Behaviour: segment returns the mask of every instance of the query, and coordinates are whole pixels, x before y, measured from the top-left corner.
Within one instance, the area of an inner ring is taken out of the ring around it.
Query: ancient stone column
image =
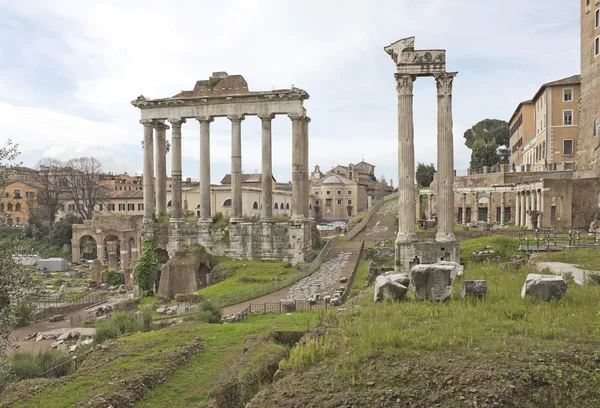
[[[259,115],[262,125],[262,196],[261,221],[273,221],[272,180],[272,119],[276,116],[272,114],[267,115]]]
[[[303,158],[303,116],[298,114],[289,114],[289,116],[292,121],[292,216],[292,220],[301,220],[305,218],[304,209],[304,201],[303,194],[304,190],[303,185],[303,169],[304,165]]]
[[[166,162],[166,131],[170,127],[162,122],[155,122],[156,138],[155,151],[156,169],[156,199],[157,213],[162,214],[167,214],[166,189],[167,185]]]
[[[537,202],[538,204],[537,209],[540,213],[538,217],[538,228],[542,229],[542,210],[543,206],[542,201],[542,190],[540,189],[537,190]]]
[[[530,191],[525,191],[525,209],[524,214],[525,220],[524,224],[527,228],[531,228],[530,222],[530,218],[529,214],[528,214],[531,208],[531,198]]]
[[[244,119],[244,115],[227,115],[232,124],[232,145],[231,168],[231,190],[232,198],[231,200],[232,210],[230,222],[243,222],[242,203],[242,167],[241,144],[241,123]]]
[[[308,132],[309,124],[311,120],[309,117],[305,116],[303,122],[303,143],[302,147],[303,153],[303,212],[306,218],[310,218],[309,203],[309,139]],[[344,200],[341,201],[344,203]]]
[[[171,206],[171,217],[172,221],[177,221],[183,218],[182,209],[182,173],[181,128],[182,124],[186,121],[184,118],[173,118],[168,119],[172,126],[172,134],[171,153],[172,157],[171,161],[172,183]]]
[[[199,183],[200,195],[200,213],[199,222],[212,222],[211,217],[211,201],[210,162],[210,123],[215,119],[211,116],[202,116],[195,119],[199,121],[200,127],[200,179]]]
[[[153,120],[140,120],[140,122],[144,127],[144,138],[143,187],[144,212],[143,221],[145,232],[151,232],[154,218],[154,147],[153,134],[154,124]]]
[[[452,242],[456,241],[453,229],[454,225],[454,194],[453,190],[454,174],[453,140],[452,93],[452,84],[456,73],[443,73],[435,76],[437,86],[438,108],[437,162],[438,166],[437,181],[438,179],[438,230],[436,236],[436,242]]]
[[[399,202],[399,217],[397,243],[407,243],[416,241],[415,225],[416,221],[415,190],[414,136],[413,109],[413,89],[415,77],[411,75],[395,74],[397,85],[398,107],[398,180]],[[438,186],[438,195],[440,190]]]
[[[500,225],[504,225],[505,203],[505,192],[502,192],[501,195],[501,201],[500,208],[501,206],[500,215]]]
[[[466,209],[466,204],[467,206],[466,199],[466,193],[463,193],[462,200],[462,224],[465,225],[467,224]]]
[[[517,190],[515,196],[515,200],[514,213],[513,217],[514,217],[516,227],[521,225],[520,210],[520,194]]]
[[[520,226],[526,227],[526,195],[525,197],[526,192],[525,191],[521,191],[521,197],[520,201],[521,207],[520,220],[521,218]]]
[[[429,194],[428,197],[428,208],[429,212],[428,219],[431,220],[433,219],[432,215],[433,211],[433,194]]]
[[[490,223],[492,222],[493,200],[492,202],[493,198],[492,192],[489,193],[488,202],[488,207],[487,222]]]

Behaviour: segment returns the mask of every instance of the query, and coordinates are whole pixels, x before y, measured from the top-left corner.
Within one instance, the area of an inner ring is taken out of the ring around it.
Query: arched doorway
[[[97,258],[97,242],[93,237],[89,235],[85,235],[79,239],[79,247],[80,259],[88,260],[92,260]]]

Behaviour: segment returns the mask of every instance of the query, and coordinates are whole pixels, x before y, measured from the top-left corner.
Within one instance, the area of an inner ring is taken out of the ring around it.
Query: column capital
[[[146,126],[153,126],[154,124],[154,120],[152,119],[142,119],[138,122],[143,125]]]
[[[230,121],[235,122],[240,122],[244,120],[245,118],[245,116],[243,115],[234,114],[230,115],[227,115],[227,117]]]
[[[167,130],[171,128],[163,122],[165,121],[154,121],[154,128],[157,130]]]
[[[258,114],[257,116],[263,121],[269,121],[275,118],[275,114],[271,113],[267,114]]]
[[[413,95],[413,88],[416,77],[412,75],[406,74],[399,74],[394,74],[397,84],[396,88],[399,95]]]
[[[202,123],[203,122],[207,122],[209,123],[214,121],[214,117],[212,116],[197,116],[196,119],[197,121]]]
[[[184,123],[186,123],[186,119],[184,118],[169,118],[168,121],[174,127],[179,127]]]
[[[453,81],[458,72],[454,72],[452,73],[446,73],[438,74],[434,75],[436,80],[437,90],[437,96],[450,96],[452,93],[452,87]]]
[[[306,123],[310,123],[311,122],[311,118],[307,116],[304,116],[304,120]]]
[[[289,113],[288,116],[292,121],[298,121],[303,120],[305,116],[300,114],[294,113]]]

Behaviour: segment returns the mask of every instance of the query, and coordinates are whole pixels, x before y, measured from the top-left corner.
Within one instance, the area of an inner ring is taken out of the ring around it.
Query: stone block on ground
[[[464,280],[461,290],[461,298],[471,297],[484,298],[487,294],[487,282],[484,280]]]
[[[64,315],[54,315],[56,316],[52,316],[49,320],[49,322],[58,322],[64,320]]]
[[[448,299],[452,296],[454,279],[453,278],[455,267],[451,265],[429,264],[423,264],[412,267],[410,275],[410,289],[414,292],[416,300],[422,300],[443,301]]]
[[[104,265],[103,267],[101,260],[95,259],[90,264],[90,272],[91,274],[90,279],[95,282],[99,284],[103,283],[102,282],[102,273],[104,269]]]
[[[377,302],[377,301],[392,300],[390,301],[400,300],[405,297],[408,290],[407,287],[390,279],[390,276],[378,276],[376,279],[374,293],[374,301]]]
[[[457,262],[451,261],[439,261],[435,263],[439,265],[443,265],[452,266],[453,268],[453,279],[457,276],[463,276],[464,274],[464,266]]]
[[[527,296],[532,296],[540,300],[548,301],[555,299],[561,299],[566,292],[568,286],[566,281],[562,276],[538,274],[528,274],[528,275],[521,291],[521,295],[524,299]]]
[[[407,287],[409,286],[410,280],[409,276],[406,274],[393,274],[385,276],[386,277],[392,281],[400,284]]]
[[[207,284],[207,275],[212,271],[211,259],[204,248],[200,246],[192,246],[179,252],[166,263],[162,266],[159,286],[158,295],[172,300],[178,294],[190,294],[196,292]]]

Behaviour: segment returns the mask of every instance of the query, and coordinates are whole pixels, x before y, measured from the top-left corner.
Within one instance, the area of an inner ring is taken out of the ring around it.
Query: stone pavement
[[[325,295],[334,293],[331,289],[334,289],[340,286],[339,281],[343,270],[348,264],[352,254],[351,250],[337,252],[337,256],[330,258],[321,264],[320,269],[308,277],[304,278],[292,285],[286,298],[297,300],[305,300],[317,294]],[[330,291],[333,293],[325,293]]]

